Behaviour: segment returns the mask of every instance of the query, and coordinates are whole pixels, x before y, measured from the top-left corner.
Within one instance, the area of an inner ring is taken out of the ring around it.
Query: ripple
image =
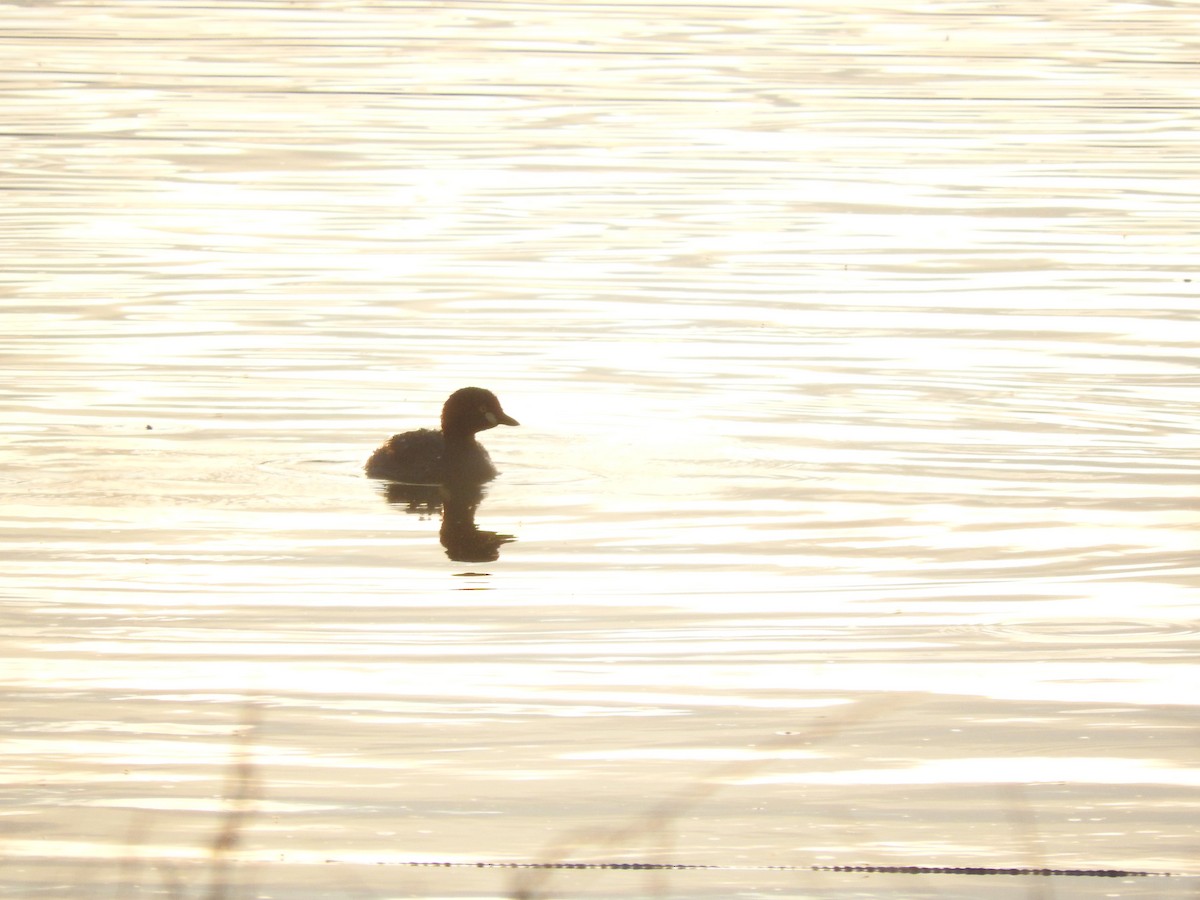
[[[1116,643],[1148,643],[1169,642],[1185,637],[1192,637],[1200,633],[1200,629],[1192,622],[1129,619],[1094,622],[1078,620],[1046,621],[1015,621],[986,626],[980,629],[982,633],[1011,638],[1030,643],[1067,643],[1106,645],[1110,646]]]
[[[282,458],[269,459],[258,463],[258,468],[277,474],[298,473],[310,476],[344,480],[350,478],[357,480],[363,478],[362,466],[367,454],[356,450],[353,455],[347,453],[319,458],[296,459]],[[596,480],[596,475],[581,467],[529,465],[505,460],[499,476],[507,483],[524,486],[538,486],[573,484]]]

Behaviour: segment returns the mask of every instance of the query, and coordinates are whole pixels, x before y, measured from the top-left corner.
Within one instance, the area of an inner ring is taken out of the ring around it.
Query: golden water
[[[3,360],[3,660],[5,897],[174,896],[225,883],[229,898],[513,896],[832,897],[1195,897],[1198,503],[1195,59],[1194,4],[725,4],[487,3],[179,3],[33,3],[4,6]],[[488,554],[446,553],[436,513],[409,511],[359,472],[367,453],[390,432],[434,423],[444,396],[466,383],[491,387],[522,425],[483,436],[502,473],[475,514]],[[813,865],[1113,868],[1182,873],[1167,879],[835,873],[754,868]],[[415,869],[417,860],[679,862],[720,868],[674,872]],[[214,849],[223,825],[237,831],[236,847]]]

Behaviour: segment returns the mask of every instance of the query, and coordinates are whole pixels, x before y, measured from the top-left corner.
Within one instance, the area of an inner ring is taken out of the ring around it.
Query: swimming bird
[[[366,476],[414,484],[481,484],[494,478],[497,472],[487,452],[476,440],[475,435],[498,425],[517,426],[519,422],[504,412],[495,394],[483,388],[465,387],[452,393],[443,406],[440,430],[422,429],[394,435],[371,455],[364,467]]]

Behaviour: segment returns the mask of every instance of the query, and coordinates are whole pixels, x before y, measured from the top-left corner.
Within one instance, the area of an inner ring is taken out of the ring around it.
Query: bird
[[[440,430],[421,429],[394,435],[371,454],[363,469],[368,477],[414,484],[481,484],[491,480],[498,474],[487,452],[474,437],[477,433],[499,425],[518,426],[520,422],[505,413],[494,393],[480,387],[464,387],[452,393],[443,406]]]

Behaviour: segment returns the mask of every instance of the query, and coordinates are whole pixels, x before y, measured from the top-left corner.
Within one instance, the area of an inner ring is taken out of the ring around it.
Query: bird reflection
[[[489,562],[499,559],[499,547],[516,539],[512,536],[481,530],[475,525],[475,515],[484,495],[483,485],[498,474],[487,453],[475,436],[499,425],[518,426],[519,422],[504,412],[497,397],[490,391],[476,386],[456,390],[443,405],[440,430],[421,429],[394,435],[371,455],[363,468],[368,477],[387,479],[386,497],[390,503],[404,506],[407,512],[430,516],[441,512],[440,540],[450,560],[464,562]]]
[[[417,485],[390,481],[386,487],[385,495],[388,502],[405,508],[406,512],[431,516],[440,512],[442,519],[439,537],[449,559],[458,562],[491,562],[499,559],[499,547],[514,540],[515,536],[478,529],[475,520],[476,512],[485,494],[484,486],[470,482],[458,483],[453,482],[436,485]]]

